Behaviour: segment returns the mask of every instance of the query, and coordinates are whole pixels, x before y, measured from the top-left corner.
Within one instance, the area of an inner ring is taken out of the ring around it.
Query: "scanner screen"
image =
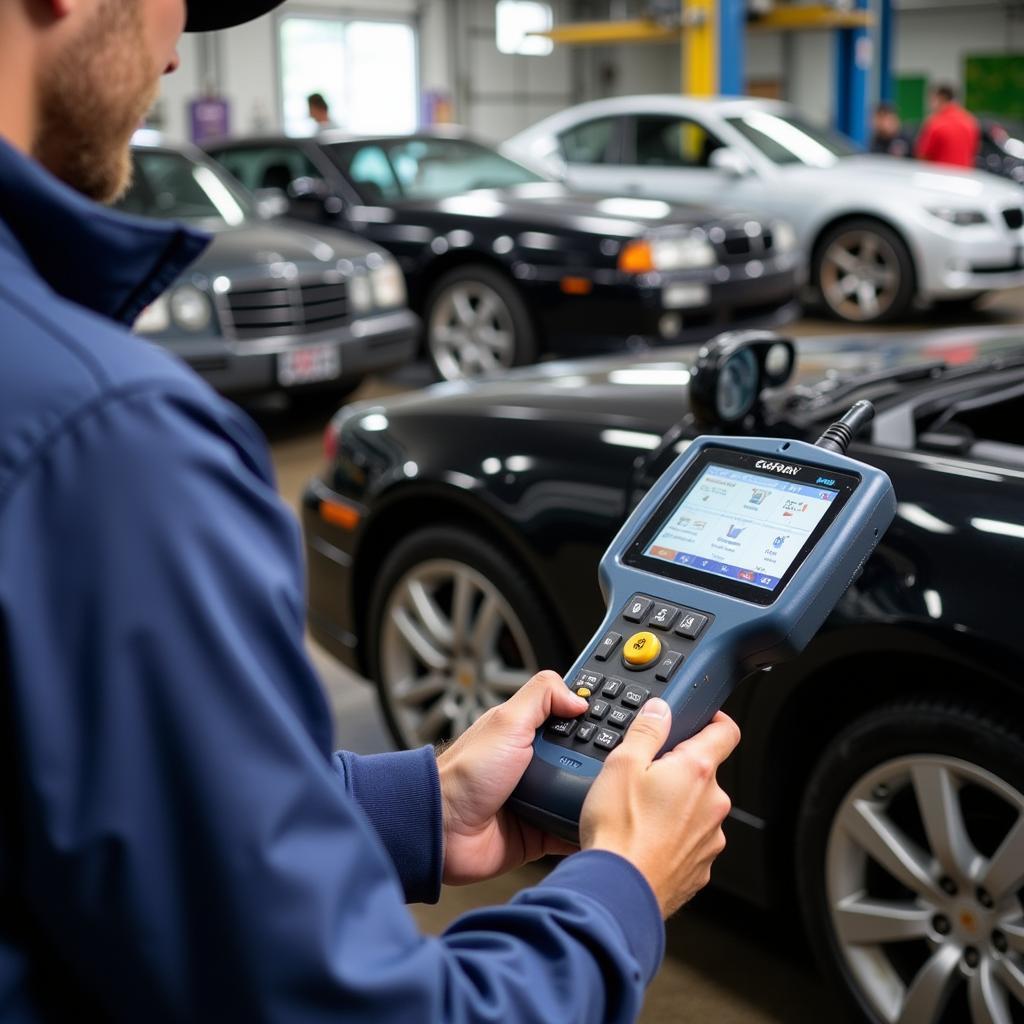
[[[707,465],[654,537],[644,553],[651,557],[773,592],[841,492],[835,490],[713,463]]]

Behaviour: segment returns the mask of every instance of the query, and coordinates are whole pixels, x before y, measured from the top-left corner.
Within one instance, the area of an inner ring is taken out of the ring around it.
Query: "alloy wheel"
[[[894,248],[885,238],[869,230],[851,230],[838,235],[828,245],[822,257],[820,269],[820,285],[822,296],[835,314],[849,321],[867,322],[877,320],[890,310],[897,298],[901,283],[899,258]]]
[[[431,308],[428,329],[428,344],[439,373],[445,380],[460,380],[511,367],[514,361],[516,345],[515,326],[512,314],[502,297],[485,282],[471,280],[461,280],[450,285],[438,295]]]
[[[969,762],[939,755],[917,755],[888,762],[860,779],[843,800],[831,828],[826,855],[826,889],[833,932],[846,968],[868,1007],[885,1024],[1015,1024],[1024,1018],[1024,797],[1001,779]]]
[[[381,640],[381,687],[406,745],[410,746],[456,738],[488,709],[506,701],[537,669],[537,659],[522,622],[497,588],[477,570],[454,559],[434,559],[414,566],[398,580],[385,603]]]

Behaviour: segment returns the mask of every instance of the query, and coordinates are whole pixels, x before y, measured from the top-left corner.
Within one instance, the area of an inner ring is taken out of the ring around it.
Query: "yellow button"
[[[647,665],[658,658],[661,652],[661,642],[657,636],[650,632],[645,631],[634,634],[627,640],[623,650],[623,659],[627,665],[635,667]]]
[[[576,692],[577,695],[583,698],[589,698],[593,692],[589,688],[585,687],[579,687]]]

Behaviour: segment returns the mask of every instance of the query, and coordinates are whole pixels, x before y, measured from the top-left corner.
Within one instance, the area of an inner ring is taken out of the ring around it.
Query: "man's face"
[[[64,23],[44,64],[39,85],[41,125],[33,149],[35,157],[54,174],[89,197],[102,202],[112,202],[125,191],[131,180],[130,138],[155,99],[161,75],[177,68],[176,46],[185,24],[185,0],[82,0]]]

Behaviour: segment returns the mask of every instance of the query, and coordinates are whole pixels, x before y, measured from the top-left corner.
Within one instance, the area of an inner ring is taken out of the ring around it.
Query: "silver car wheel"
[[[846,320],[862,322],[873,321],[886,314],[896,301],[901,283],[901,272],[899,258],[893,246],[882,236],[867,230],[852,230],[841,234],[830,242],[822,257],[819,282],[823,298],[834,313]]]
[[[847,968],[868,1007],[886,1024],[938,1024],[954,994],[966,1000],[972,1024],[1011,1024],[1024,1007],[1024,913],[1019,895],[1024,883],[1024,795],[994,775],[966,761],[942,756],[917,755],[890,761],[860,779],[841,803],[829,836],[826,859],[826,889],[833,932]],[[986,810],[984,842],[964,808],[965,799]]]
[[[386,602],[382,623],[380,666],[382,694],[407,745],[434,743],[461,735],[483,712],[507,700],[537,669],[537,659],[524,626],[506,599],[484,575],[466,564],[452,559],[434,559],[414,566],[398,580]]]
[[[485,282],[461,279],[442,290],[433,303],[428,324],[428,347],[440,374],[445,380],[463,380],[513,366],[516,346],[515,324],[510,310],[502,297]]]

